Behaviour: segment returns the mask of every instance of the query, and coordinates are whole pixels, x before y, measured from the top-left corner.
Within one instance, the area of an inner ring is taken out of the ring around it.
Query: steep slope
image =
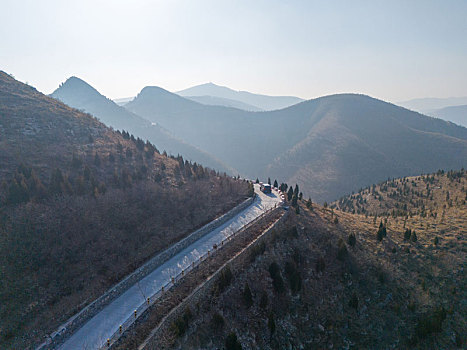
[[[287,228],[274,231],[262,245],[258,245],[244,259],[243,266],[236,266],[229,279],[219,277],[211,292],[196,300],[196,305],[190,306],[159,345],[166,349],[210,349],[214,348],[275,349],[464,349],[466,344],[467,320],[467,285],[465,262],[467,257],[465,228],[467,224],[467,209],[465,202],[467,174],[464,170],[448,173],[407,179],[417,184],[416,189],[421,190],[428,184],[459,196],[447,207],[444,198],[417,197],[432,204],[437,216],[413,212],[409,217],[384,217],[385,235],[379,240],[377,235],[380,219],[334,210],[317,205],[306,205],[304,201],[298,201],[298,214],[290,213]],[[379,203],[391,210],[414,199],[411,192],[406,192],[395,198],[383,197]],[[407,229],[411,230],[411,239],[404,238]],[[405,183],[404,178],[394,182]]]
[[[457,106],[450,106],[443,108],[435,110],[429,112],[429,116],[430,115],[455,123],[462,126],[467,127],[467,105],[461,105]]]
[[[17,81],[4,72],[0,72],[0,341],[0,348],[31,348],[34,343],[39,343],[62,323],[152,256],[243,200],[248,193],[248,185],[178,157],[169,157],[158,153],[154,145],[126,133],[115,132],[90,115],[71,108],[57,100],[43,95],[33,88]]]
[[[385,102],[362,95],[348,94],[334,95],[303,102],[285,109],[268,112],[249,112],[220,107],[195,105],[160,89],[155,90],[156,94],[146,89],[125,107],[153,121],[159,123],[186,141],[214,155],[250,178],[269,177],[291,183],[301,183],[305,194],[320,202],[333,200],[342,195],[390,177],[410,175],[442,169],[461,168],[467,158],[467,129],[438,119],[425,116]],[[163,110],[157,101],[163,93],[164,102],[171,100],[176,105],[164,104]]]
[[[462,168],[467,160],[467,129],[441,120],[424,116],[365,96],[349,95],[338,95],[318,99],[322,112],[314,113],[320,119],[304,139],[272,162],[268,167],[269,173],[280,178],[287,178],[292,183],[301,183],[305,190],[313,189],[310,195],[320,201],[334,199],[343,193],[348,193],[389,177],[396,177],[431,172],[440,169]]]
[[[239,101],[246,104],[254,106],[262,110],[273,110],[285,108],[303,101],[303,99],[291,96],[272,96],[255,94],[245,91],[236,91],[226,87],[216,85],[212,83],[208,83],[196,86],[177,92],[178,95],[186,97],[195,96],[210,96]]]
[[[186,96],[186,98],[199,103],[207,105],[222,106],[235,108],[240,109],[247,111],[261,111],[263,110],[255,106],[251,105],[238,101],[230,99],[212,96],[206,96]]]
[[[135,135],[151,142],[157,146],[161,151],[164,150],[170,154],[182,154],[188,159],[206,165],[222,172],[226,171],[230,173],[234,173],[233,169],[229,168],[208,154],[176,138],[160,126],[152,124],[143,118],[119,106],[114,102],[102,95],[95,89],[81,79],[75,77],[71,77],[50,95],[56,98],[72,107],[83,110],[93,115],[105,124],[119,130],[125,130]]]

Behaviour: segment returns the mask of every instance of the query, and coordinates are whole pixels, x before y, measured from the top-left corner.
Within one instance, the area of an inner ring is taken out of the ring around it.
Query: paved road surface
[[[86,349],[97,349],[105,345],[106,340],[113,335],[129,316],[150,297],[156,293],[170,281],[171,277],[176,275],[212,248],[214,244],[219,244],[224,239],[240,229],[260,215],[280,202],[280,198],[275,190],[271,195],[266,195],[259,191],[259,186],[255,184],[255,191],[258,195],[252,204],[233,218],[204,236],[160,266],[108,305],[73,334],[60,348],[73,350]]]

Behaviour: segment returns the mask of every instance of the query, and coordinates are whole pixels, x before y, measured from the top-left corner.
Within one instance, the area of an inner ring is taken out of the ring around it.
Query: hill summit
[[[206,106],[183,100],[166,92],[163,99],[157,95],[142,94],[124,107],[163,126],[182,139],[213,155],[249,178],[276,179],[280,182],[300,183],[305,195],[318,202],[331,201],[343,195],[391,177],[398,177],[431,172],[441,169],[458,169],[463,167],[467,158],[467,129],[442,120],[426,116],[368,96],[356,94],[344,94],[332,95],[302,102],[284,109],[266,112],[249,112],[236,109],[216,106]]]
[[[253,110],[251,106],[257,110],[273,110],[285,108],[303,101],[301,98],[290,96],[272,96],[257,94],[245,91],[236,91],[227,87],[217,85],[211,82],[199,85],[177,92],[177,94],[185,97],[198,96],[207,96],[231,100],[240,102],[246,105],[247,110]]]

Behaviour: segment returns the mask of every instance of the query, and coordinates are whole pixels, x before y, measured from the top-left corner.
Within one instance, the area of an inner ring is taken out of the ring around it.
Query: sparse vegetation
[[[246,265],[227,291],[214,300],[206,300],[205,307],[221,311],[237,334],[241,334],[243,347],[260,348],[286,348],[290,343],[297,347],[328,348],[331,342],[334,348],[345,348],[350,341],[355,348],[389,348],[395,344],[402,348],[452,348],[463,344],[462,337],[466,330],[465,309],[462,302],[466,288],[463,267],[467,251],[463,247],[465,240],[462,234],[467,223],[467,207],[455,206],[455,199],[451,208],[446,205],[445,221],[440,224],[441,214],[436,218],[430,214],[395,217],[382,214],[375,215],[354,214],[317,206],[314,211],[304,210],[306,203],[298,203],[302,210],[300,216],[290,215],[288,226],[273,235],[259,258]],[[234,306],[243,300],[240,292],[247,282],[254,295],[262,296],[248,310]],[[450,199],[454,199],[458,190],[462,190],[464,178],[458,178],[449,185]],[[277,293],[273,276],[280,276],[286,279],[285,287],[292,293]],[[301,288],[294,293],[290,277],[297,271],[301,278]],[[386,236],[379,242],[374,237],[380,226],[386,228]],[[193,336],[208,329],[201,324],[189,334]],[[202,343],[192,342],[188,336],[183,340],[186,346]],[[339,216],[339,226],[332,225],[333,216]],[[213,336],[205,340],[221,347]],[[417,236],[416,244],[411,240],[414,230]],[[410,230],[410,238],[404,239],[406,230]],[[344,264],[335,258],[336,254],[343,258]],[[439,205],[443,209],[445,193]],[[434,245],[435,237],[439,237],[438,245]],[[357,315],[349,321],[349,314]]]
[[[220,274],[217,283],[217,293],[221,293],[223,292],[225,288],[229,286],[233,278],[233,275],[229,267],[226,267]]]
[[[282,293],[286,290],[285,289],[284,283],[280,272],[280,268],[278,264],[274,262],[270,264],[269,268],[269,272],[271,277],[273,281],[272,283],[274,288],[277,293]]]
[[[227,337],[225,341],[225,349],[228,350],[241,350],[242,348],[242,347],[237,338],[237,335],[233,332],[227,336]]]
[[[416,328],[416,335],[419,339],[423,339],[432,333],[436,333],[441,331],[443,322],[446,318],[446,311],[441,307],[428,314],[423,315],[418,322]]]
[[[225,323],[225,321],[223,317],[217,312],[213,315],[212,319],[211,323],[212,323],[214,329],[219,330],[223,328]]]
[[[339,239],[338,244],[338,248],[337,259],[341,261],[345,260],[347,258],[348,254],[347,246],[346,246],[345,242],[341,239]]]
[[[289,281],[289,285],[292,293],[294,294],[298,292],[301,288],[302,282],[300,274],[296,265],[296,262],[291,261],[287,261],[285,265],[285,272]]]
[[[177,337],[181,337],[186,331],[189,325],[190,320],[192,319],[193,315],[190,309],[188,307],[184,312],[183,316],[179,317],[172,325],[172,330]]]
[[[243,295],[243,299],[246,307],[248,308],[252,306],[253,304],[253,297],[249,286],[248,283],[246,283],[242,293]]]

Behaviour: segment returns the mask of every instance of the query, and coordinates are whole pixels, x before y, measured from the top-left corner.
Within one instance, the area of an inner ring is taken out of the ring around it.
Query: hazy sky
[[[236,89],[275,95],[294,95],[306,98],[341,92],[359,92],[394,102],[417,97],[467,96],[467,0],[413,1],[302,1],[176,0],[156,1],[44,0],[38,1],[2,0],[0,8],[0,68],[46,93],[50,93],[69,76],[75,75],[85,80],[109,98],[133,96],[147,85],[157,85],[172,91],[209,81]]]

